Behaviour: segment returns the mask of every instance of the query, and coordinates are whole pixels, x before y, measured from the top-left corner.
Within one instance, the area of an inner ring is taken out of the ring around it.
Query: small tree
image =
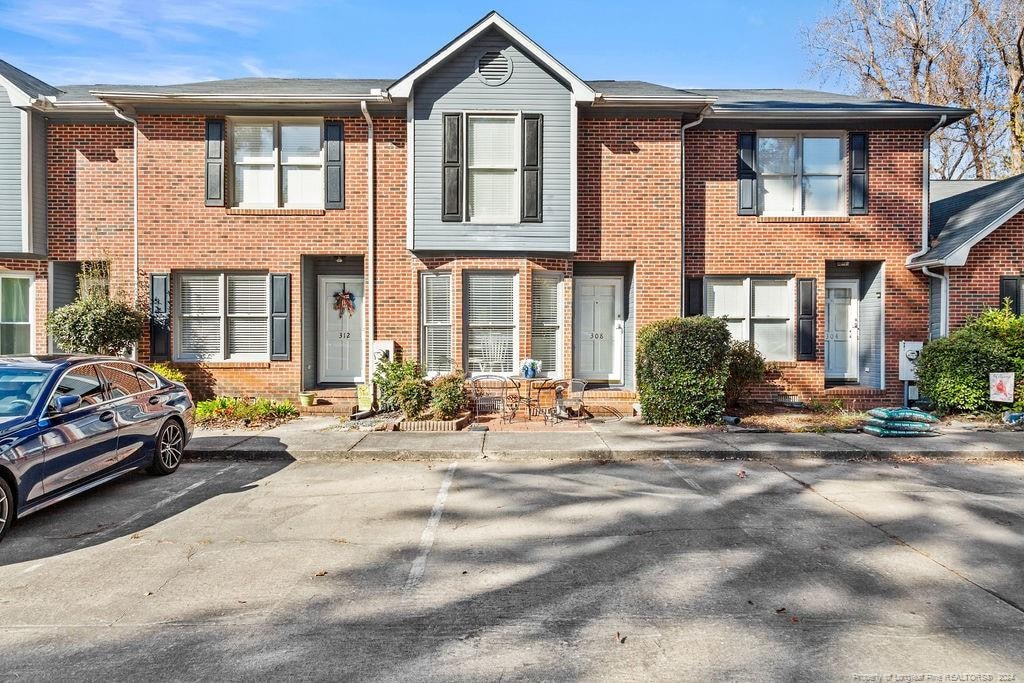
[[[124,355],[141,339],[148,316],[144,308],[120,294],[115,297],[110,297],[106,287],[99,284],[108,282],[106,263],[86,264],[79,276],[79,298],[70,304],[55,310],[48,315],[46,323],[47,329],[56,344],[62,349],[70,353],[113,355]]]

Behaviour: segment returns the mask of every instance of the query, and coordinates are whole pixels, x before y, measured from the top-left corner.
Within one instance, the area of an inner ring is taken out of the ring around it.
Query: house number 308
[[[606,337],[604,333],[590,332],[590,337],[588,338],[595,340],[602,340]]]

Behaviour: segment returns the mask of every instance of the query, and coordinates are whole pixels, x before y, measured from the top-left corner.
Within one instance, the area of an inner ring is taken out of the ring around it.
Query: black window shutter
[[[207,119],[205,130],[205,206],[225,206],[224,191],[225,121],[216,119]]]
[[[867,133],[861,132],[850,134],[850,187],[849,210],[850,215],[868,215],[868,148]]]
[[[170,274],[150,274],[150,361],[162,361],[170,359]]]
[[[816,278],[798,279],[798,293],[797,360],[816,360]]]
[[[756,153],[756,133],[739,133],[738,138],[737,168],[738,196],[738,215],[757,215],[758,209],[757,188]]]
[[[462,205],[463,185],[462,146],[461,142],[462,134],[462,114],[443,114],[442,170],[442,221],[462,221],[463,215]]]
[[[271,342],[270,357],[272,361],[285,361],[290,360],[291,315],[290,310],[290,274],[270,274],[270,281],[270,334]]]
[[[703,314],[703,303],[704,287],[703,278],[687,278],[685,284],[685,293],[684,316],[694,316]]]
[[[325,209],[343,209],[345,205],[344,164],[344,131],[342,122],[326,122],[324,128],[325,150]]]
[[[543,176],[543,114],[524,114],[522,136],[523,146],[522,193],[522,222],[542,222]]]
[[[1020,292],[1020,277],[1002,277],[1000,280],[1000,307],[1008,298],[1010,301],[1010,307],[1014,314],[1021,315],[1019,290]]]

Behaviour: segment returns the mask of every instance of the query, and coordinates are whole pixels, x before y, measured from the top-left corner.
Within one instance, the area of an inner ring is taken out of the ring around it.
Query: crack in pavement
[[[774,463],[770,463],[772,468],[829,503],[880,532],[897,544],[901,545],[952,574],[964,582],[981,590],[1014,609],[1024,614],[1024,606],[992,589],[980,584],[956,569],[946,564],[905,540],[895,533],[888,530],[881,524],[873,522],[819,491],[811,484],[784,470]]]

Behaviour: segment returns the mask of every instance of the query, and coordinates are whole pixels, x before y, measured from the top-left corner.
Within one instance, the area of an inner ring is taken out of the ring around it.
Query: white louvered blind
[[[562,284],[562,278],[536,275],[533,280],[532,289],[532,350],[531,357],[541,362],[541,372],[552,376],[557,373],[558,363],[561,353],[561,335],[559,307],[559,290]]]
[[[465,318],[467,327],[467,366],[470,373],[511,373],[514,369],[515,359],[516,323],[515,300],[515,275],[503,273],[477,273],[466,273],[464,297]]]
[[[467,189],[469,215],[471,220],[517,222],[516,210],[517,204],[516,178],[518,158],[516,146],[516,116],[470,116],[467,121],[467,162],[468,166]]]
[[[226,279],[227,285],[227,359],[260,358],[265,357],[268,352],[268,304],[267,277],[263,275],[228,275]]]
[[[220,358],[222,353],[221,314],[221,277],[215,274],[184,274],[178,277],[177,306],[179,317],[177,332],[177,356],[185,360],[203,360]]]
[[[747,305],[746,292],[743,279],[716,279],[708,281],[705,300],[707,313],[710,317],[722,317],[726,318],[728,329],[735,340],[745,341],[748,339],[745,321],[747,317]]]
[[[269,353],[268,280],[266,274],[236,274],[228,275],[204,273],[200,274],[182,274],[177,277],[175,335],[175,358],[182,360],[261,360],[267,358]]]
[[[451,320],[451,273],[428,273],[423,275],[421,291],[422,311],[422,362],[427,373],[439,372],[447,372],[451,370],[452,329]]]
[[[769,360],[785,360],[792,357],[792,335],[790,331],[790,319],[793,314],[794,305],[790,293],[789,283],[785,280],[751,280],[752,295],[751,320],[752,331],[751,336],[756,348]]]
[[[274,164],[274,126],[272,122],[263,124],[235,124],[232,129],[232,145],[234,153],[234,159],[236,163],[266,164]]]

